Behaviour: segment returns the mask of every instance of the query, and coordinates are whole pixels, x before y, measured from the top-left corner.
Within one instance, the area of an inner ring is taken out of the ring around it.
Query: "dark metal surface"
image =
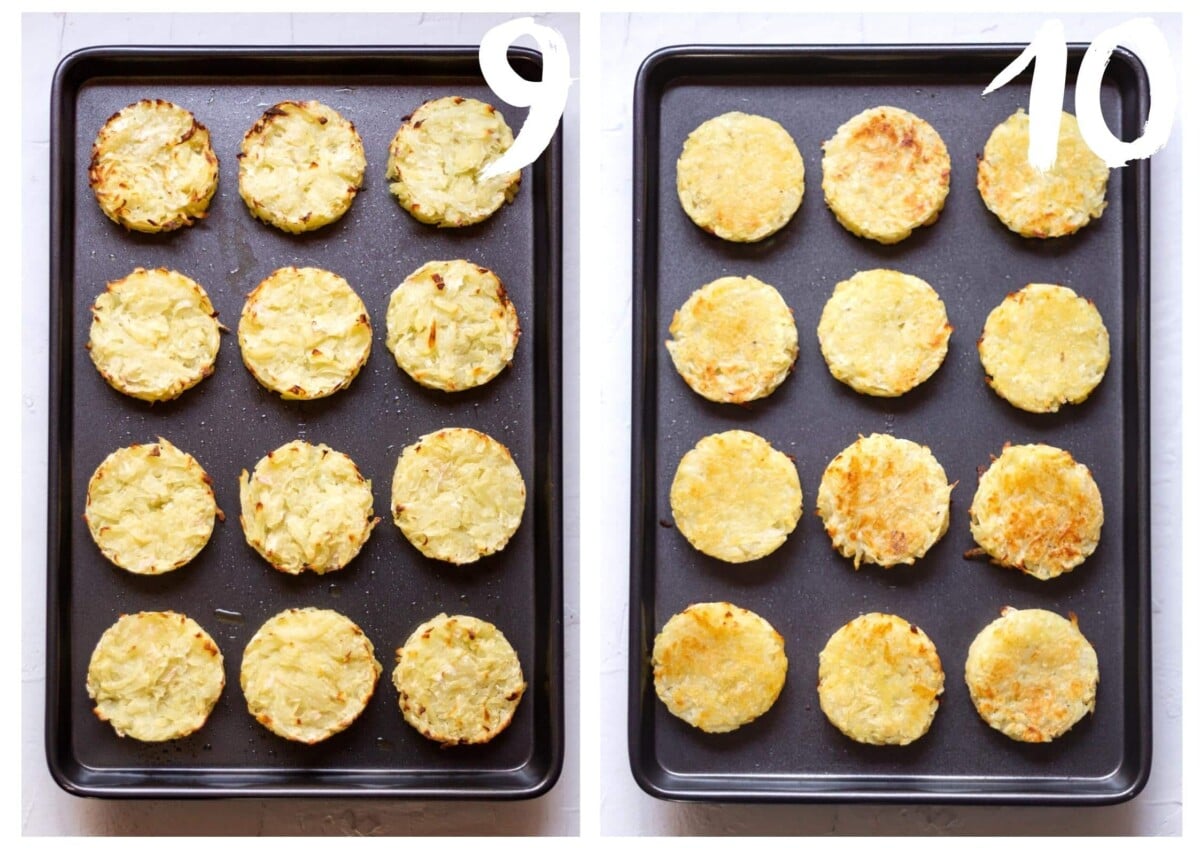
[[[192,48],[98,48],[67,56],[55,77],[52,117],[51,397],[46,755],[53,775],[68,791],[98,796],[361,795],[500,798],[532,797],[549,789],[559,774],[563,751],[561,618],[560,253],[561,135],[525,173],[517,200],[480,225],[443,231],[414,221],[390,196],[385,176],[387,147],[401,120],[427,98],[459,94],[493,102],[516,129],[525,116],[489,93],[471,48]],[[313,747],[286,742],[257,724],[249,714],[238,681],[243,648],[261,624],[280,610],[298,606],[330,607],[354,619],[372,641],[384,671],[371,701],[352,727]],[[462,568],[423,558],[390,521],[390,485],[402,447],[443,426],[468,426],[487,432],[509,447],[527,484],[527,504],[521,527],[504,551]],[[204,729],[175,743],[150,744],[120,738],[93,716],[85,685],[87,663],[97,639],[122,613],[167,609],[187,613],[212,635],[224,654],[227,685]],[[380,524],[355,560],[333,574],[292,576],[276,572],[248,546],[239,525],[238,475],[267,452],[298,437],[346,452],[372,483]],[[226,325],[215,374],[173,402],[151,405],[123,396],[104,384],[85,351],[91,304],[107,283],[140,266],[177,268],[202,283]],[[348,389],[316,402],[285,401],[260,386],[241,363],[235,330],[245,296],[272,270],[292,264],[326,267],[345,277],[366,303],[374,330],[370,359]],[[200,556],[179,571],[153,578],[113,568],[99,553],[81,517],[88,478],[108,452],[159,435],[194,455],[213,479],[217,503],[227,515]],[[523,331],[512,367],[485,386],[453,395],[421,388],[399,369],[384,343],[387,298],[404,277],[429,259],[466,258],[497,272],[516,306]],[[208,127],[220,162],[220,183],[206,220],[174,234],[127,233],[103,217],[87,184],[87,166],[95,133],[110,114],[143,97],[165,98],[191,110]],[[442,749],[403,723],[392,678],[395,650],[420,623],[442,611],[492,620],[520,655],[528,689],[510,727],[489,744]],[[237,158],[242,136],[267,107],[283,99],[320,99],[357,125],[369,161],[363,188],[342,220],[305,235],[289,235],[252,219],[237,192]],[[537,77],[541,57],[530,51],[513,51],[513,63],[524,75]]]
[[[1071,238],[1029,241],[1009,232],[982,204],[975,186],[975,163],[992,129],[1028,99],[1028,76],[985,98],[979,92],[1022,48],[1006,45],[983,47],[671,47],[650,56],[639,73],[635,97],[634,164],[633,430],[629,747],[633,773],[644,790],[660,797],[692,800],[863,801],[1098,804],[1128,800],[1148,777],[1150,756],[1148,461],[1148,164],[1144,161],[1111,172],[1104,215]],[[972,546],[967,514],[978,473],[1006,443],[1046,442],[1066,449],[1089,466],[1102,492],[1106,516],[1099,550],[1075,571],[1047,583],[962,556]],[[1100,684],[1095,713],[1051,745],[1016,744],[984,724],[972,706],[963,676],[967,647],[1005,605],[1073,612],[1100,657]],[[914,567],[853,566],[833,550],[814,505],[826,463],[861,434],[884,432],[928,444],[956,485],[947,535]],[[655,696],[648,655],[655,635],[672,615],[694,602],[727,600],[763,615],[784,637],[790,667],[782,694],[769,713],[731,734],[707,735],[671,716]],[[822,202],[820,145],[855,113],[884,103],[906,108],[929,121],[945,140],[952,160],[950,193],[939,221],[895,245],[879,245],[846,232]],[[679,460],[703,435],[734,428],[752,429],[797,460],[805,513],[791,538],[772,556],[735,566],[699,554],[673,526],[667,494]],[[929,734],[907,747],[873,747],[852,742],[826,721],[816,695],[818,653],[836,628],[869,610],[899,614],[923,628],[935,642],[946,673],[945,693]],[[1048,415],[1025,414],[986,387],[975,344],[987,315],[1006,295],[1030,282],[1062,282],[1095,301],[1111,334],[1112,360],[1103,382],[1085,403]],[[735,110],[771,116],[791,132],[806,162],[806,193],[798,213],[782,231],[758,244],[730,244],[701,231],[682,212],[675,190],[675,163],[687,134],[709,117]],[[899,399],[862,397],[832,378],[821,356],[815,326],[836,282],[875,266],[920,275],[940,293],[955,329],[945,363],[928,382]],[[710,403],[691,391],[677,374],[663,345],[673,313],[696,288],[720,276],[748,274],[775,285],[794,312],[801,342],[796,370],[774,394],[745,408]],[[1135,57],[1115,53],[1101,93],[1108,124],[1127,140],[1139,135],[1148,104],[1144,72]],[[1073,112],[1074,77],[1083,49],[1072,47],[1066,105]]]

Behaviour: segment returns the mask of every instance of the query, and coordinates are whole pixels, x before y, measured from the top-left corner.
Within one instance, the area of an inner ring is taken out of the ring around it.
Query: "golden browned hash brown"
[[[930,225],[936,221],[948,194],[951,164],[945,144],[931,125],[911,112],[891,106],[881,106],[863,111],[842,125],[824,145],[822,186],[827,204],[844,227],[856,235],[884,243],[895,243],[908,237],[916,228]]]
[[[688,135],[677,163],[676,188],[683,209],[697,226],[725,240],[737,242],[758,242],[775,233],[791,220],[803,200],[805,171],[802,157],[792,137],[778,122],[760,115],[731,112],[707,120]]]
[[[1066,403],[1083,403],[1102,380],[1110,360],[1109,335],[1096,305],[1068,287],[1054,284],[1031,283],[1019,291],[1011,293],[989,314],[977,346],[989,385],[1001,396],[1018,408],[1037,413],[1054,412]]]
[[[978,164],[977,187],[985,204],[1010,230],[1028,238],[1052,238],[1072,234],[1101,215],[1106,205],[1105,196],[1109,170],[1105,162],[1090,149],[1081,134],[1075,116],[1063,111],[1060,123],[1056,163],[1047,171],[1036,170],[1028,161],[1029,117],[1021,108],[992,131]]]
[[[1098,659],[1094,648],[1081,632],[1074,613],[1069,619],[1043,609],[1017,610],[1006,606],[1001,616],[982,630],[969,647],[965,670],[965,677],[972,700],[981,717],[993,728],[1017,741],[1035,743],[1049,742],[1068,731],[1086,715],[1094,711],[1099,678]]]
[[[859,393],[885,397],[899,396],[922,383],[935,373],[945,358],[953,328],[948,321],[945,306],[935,290],[923,279],[893,270],[875,269],[859,272],[838,284],[823,311],[817,330],[821,350],[832,375]]]
[[[705,437],[681,459],[671,485],[670,502],[675,525],[693,547],[705,554],[731,563],[741,563],[759,559],[778,549],[796,527],[802,511],[802,490],[794,461],[757,434],[742,430],[731,430]]]
[[[817,510],[836,550],[853,560],[856,570],[863,561],[889,568],[900,563],[912,565],[944,535],[949,525],[949,507],[952,484],[948,483],[944,470],[928,447],[886,434],[873,434],[868,437],[861,437],[832,460],[824,472],[817,496]]]
[[[726,602],[694,604],[671,618],[655,638],[653,650],[653,676],[657,695],[672,714],[707,733],[725,733],[751,722],[766,712],[776,702],[785,682],[788,665],[782,636],[760,615]]]
[[[1044,444],[1004,446],[1002,453],[982,475],[970,509],[971,531],[978,545],[996,564],[1022,571],[1043,581],[1072,570],[1094,552],[1099,542],[1104,515],[1100,491],[1087,466],[1076,461],[1067,451]]]
[[[846,735],[858,742],[876,745],[906,745],[923,736],[931,726],[944,688],[944,672],[934,644],[920,628],[898,616],[875,612],[857,617],[832,635],[819,656],[818,691],[821,708],[829,720]]]
[[[742,404],[771,395],[793,370],[798,353],[798,335],[793,314],[776,288],[751,276],[718,278],[696,290],[675,314],[669,328],[672,338],[665,343],[677,371],[694,391],[713,402]]]

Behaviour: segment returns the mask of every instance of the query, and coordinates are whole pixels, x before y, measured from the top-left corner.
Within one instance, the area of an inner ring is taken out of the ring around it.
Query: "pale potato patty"
[[[805,168],[801,154],[790,134],[777,122],[766,117],[738,112],[730,112],[707,120],[688,135],[677,162],[676,187],[683,209],[697,226],[723,239],[738,242],[757,242],[775,233],[791,220],[803,200]]]
[[[426,737],[447,746],[486,743],[509,726],[526,687],[518,656],[502,632],[489,622],[467,615],[448,616],[442,613],[419,626],[396,653],[397,665],[392,679],[399,693],[400,710],[405,721]]]
[[[181,273],[163,268],[151,270],[137,268],[127,276],[109,283],[94,303],[87,347],[91,358],[99,372],[112,387],[130,396],[154,402],[173,399],[212,373],[220,343],[219,324],[216,312],[207,294],[201,286]]]
[[[676,526],[693,547],[705,554],[731,563],[742,563],[762,558],[779,548],[795,528],[802,512],[802,493],[796,465],[788,456],[773,448],[768,441],[750,431],[732,430],[704,437],[681,459],[671,485],[670,502]]]
[[[373,498],[370,481],[363,478],[354,462],[346,455],[323,444],[315,445],[296,439],[270,452],[257,463],[252,475],[243,469],[240,477],[241,524],[248,543],[276,569],[294,575],[308,570],[321,574],[341,569],[357,555],[380,519],[373,516]]]
[[[404,449],[395,467],[392,491],[392,518],[408,540],[425,556],[458,565],[467,564],[503,549],[519,527],[525,507],[526,490],[520,471],[507,448],[490,436],[469,428],[444,428],[424,436]]]
[[[170,231],[191,225],[205,217],[218,182],[218,160],[211,145],[208,131],[191,112],[167,101],[146,99],[130,105],[111,116],[99,132],[93,146],[88,175],[89,183],[104,214],[127,229],[150,233]]]
[[[855,741],[875,745],[906,745],[923,736],[931,726],[944,688],[944,672],[934,644],[922,630],[899,616],[874,612],[860,616],[843,626],[831,636],[819,657],[818,692],[821,708],[832,724]]]
[[[389,146],[387,177],[392,183],[390,189],[402,207],[419,221],[443,227],[460,227],[478,223],[488,218],[507,202],[515,200],[522,176],[519,171],[481,179],[482,171],[506,152],[513,143],[513,135],[502,114],[491,105],[475,99],[453,96],[426,101],[403,122]]]
[[[1001,616],[982,630],[970,646],[965,668],[965,678],[973,702],[980,715],[990,726],[1016,741],[1031,742],[1048,742],[1064,734],[1086,715],[1094,711],[1099,676],[1098,659],[1094,648],[1081,632],[1074,614],[1068,619],[1050,611],[1039,609],[1018,610],[1005,606]]]
[[[1066,286],[1053,284],[1031,283],[1019,291],[1011,293],[989,315],[978,343],[979,356],[990,386],[1001,396],[1018,408],[1037,413],[1055,412],[1065,403],[1083,403],[1102,380],[1110,359],[1109,335],[1099,312],[1093,303]]]
[[[665,342],[677,371],[694,391],[712,402],[744,403],[771,395],[792,371],[798,354],[798,335],[792,312],[774,287],[751,276],[719,278],[696,290],[675,314],[669,328],[672,338]]]
[[[98,466],[89,483],[84,517],[93,538],[106,558],[119,567],[137,574],[156,574],[174,570],[190,562],[209,541],[216,517],[225,517],[217,507],[210,479],[195,459],[160,437],[155,444],[135,444],[112,453]]]
[[[349,208],[362,184],[366,163],[362,142],[353,124],[327,105],[314,100],[304,101],[285,101],[270,107],[245,135],[239,156],[239,191],[252,215],[286,232],[297,233],[313,230],[338,220]]]
[[[225,679],[222,655],[212,638],[192,619],[176,612],[141,612],[122,616],[101,636],[91,656],[87,676],[87,692],[96,703],[94,714],[110,724],[118,736],[128,736],[146,742],[158,742],[184,737],[202,728],[223,690]]]
[[[261,384],[288,399],[314,399],[328,396],[348,386],[369,358],[372,334],[369,317],[362,300],[343,277],[324,269],[285,267],[274,271],[252,291],[244,304],[238,330],[238,338],[244,365]]]
[[[949,525],[949,508],[951,489],[944,471],[928,447],[884,434],[874,434],[862,437],[831,460],[823,475],[817,497],[817,509],[834,546],[843,556],[852,558],[856,570],[862,562],[876,563],[886,568],[902,563],[912,565],[944,535]]]
[[[822,313],[818,329],[821,350],[832,375],[858,392],[874,396],[893,397],[903,394],[931,377],[944,360],[953,328],[948,321],[945,306],[935,290],[923,279],[893,270],[877,269],[860,272],[837,284]]]
[[[761,616],[726,602],[694,604],[671,618],[655,638],[652,658],[655,689],[659,698],[671,713],[691,725],[709,733],[722,733],[732,731],[754,720],[770,709],[777,699],[785,682],[788,665],[782,636]]]
[[[1047,580],[1072,570],[1093,553],[1099,542],[1104,515],[1100,491],[1087,466],[1074,460],[1067,451],[1044,444],[1006,445],[1001,454],[981,476],[970,510],[972,535],[983,551],[997,564],[1023,571],[1041,580]]]
[[[978,164],[977,186],[985,205],[1011,230],[1027,238],[1061,237],[1075,232],[1101,215],[1106,205],[1105,196],[1109,170],[1104,161],[1090,150],[1082,136],[1075,115],[1063,112],[1059,126],[1057,158],[1053,167],[1043,173],[1028,162],[1029,118],[1023,109],[1019,110],[996,127],[990,135]]]
[[[935,223],[948,195],[951,163],[945,144],[931,125],[911,112],[891,106],[881,106],[863,111],[839,127],[834,136],[824,143],[822,186],[827,204],[844,227],[856,235],[883,243],[895,243],[908,237],[914,229]]]
[[[511,363],[520,333],[517,313],[498,276],[491,271],[466,260],[429,261],[407,277],[391,294],[387,311],[387,346],[401,368],[421,385],[450,392],[463,390],[488,383]]]
[[[242,662],[240,680],[248,709],[257,721],[282,738],[312,745],[345,729],[362,713],[373,693],[382,669],[374,654],[373,645],[360,628],[346,616],[331,610],[307,608],[282,611],[262,625],[246,646]]]

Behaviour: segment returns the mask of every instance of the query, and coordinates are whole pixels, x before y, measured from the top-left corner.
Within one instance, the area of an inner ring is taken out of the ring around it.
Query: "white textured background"
[[[598,222],[585,213],[583,323],[583,461],[583,581],[589,635],[583,655],[599,669],[600,723],[599,827],[607,834],[957,834],[1181,834],[1182,824],[1181,376],[1181,193],[1182,105],[1170,143],[1154,157],[1152,166],[1151,401],[1152,432],[1151,487],[1154,766],[1146,789],[1129,804],[1105,808],[1027,808],[919,806],[685,804],[660,801],[644,794],[632,780],[626,750],[626,646],[628,630],[628,535],[629,457],[632,99],[636,70],[646,55],[662,46],[692,43],[780,43],[1029,42],[1046,15],[662,15],[602,15],[601,159],[600,194],[587,200],[599,206]],[[1068,41],[1087,41],[1106,28],[1142,12],[1106,15],[1061,15]],[[1176,69],[1182,69],[1180,16],[1163,14],[1155,19],[1170,43]],[[606,235],[601,245],[593,235],[597,225]]]
[[[564,118],[563,322],[564,328],[564,588],[566,752],[562,777],[550,792],[535,800],[503,803],[308,800],[304,801],[119,801],[74,798],[61,790],[50,777],[43,752],[45,664],[45,530],[47,413],[49,100],[52,76],[59,59],[77,48],[101,44],[392,45],[476,44],[489,27],[522,14],[517,12],[500,15],[417,14],[137,15],[28,14],[22,18],[22,328],[22,486],[21,831],[27,835],[64,834],[320,835],[387,834],[576,834],[579,827],[578,706],[578,462],[578,383],[568,376],[578,373],[578,167],[579,85],[572,91]],[[562,33],[572,54],[572,75],[578,75],[578,17],[573,14],[535,16]]]

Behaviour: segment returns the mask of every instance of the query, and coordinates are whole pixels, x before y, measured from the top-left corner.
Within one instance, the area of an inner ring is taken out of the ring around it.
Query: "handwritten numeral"
[[[1091,43],[1084,56],[1076,79],[1075,108],[1080,131],[1088,146],[1111,167],[1122,167],[1130,161],[1148,157],[1163,147],[1168,140],[1175,115],[1177,94],[1174,75],[1166,39],[1150,18],[1130,19],[1104,31]],[[1059,20],[1049,20],[1043,24],[1025,50],[1000,72],[984,90],[986,95],[1004,86],[1034,62],[1034,68],[1029,103],[1030,134],[1029,161],[1032,166],[1043,171],[1053,167],[1057,156],[1057,142],[1065,92],[1067,51],[1063,26]],[[1100,99],[1102,77],[1117,44],[1123,44],[1141,59],[1146,69],[1149,87],[1154,93],[1146,123],[1140,136],[1132,142],[1125,142],[1111,134],[1102,114]]]
[[[550,143],[565,108],[568,92],[572,82],[569,71],[569,51],[563,38],[557,30],[535,23],[531,17],[521,17],[491,28],[484,36],[479,47],[479,63],[485,80],[496,96],[509,105],[529,108],[529,113],[512,146],[498,159],[487,166],[481,175],[483,179],[517,171],[536,160]],[[528,81],[516,73],[509,64],[507,54],[509,46],[522,35],[530,35],[537,43],[543,58],[542,77],[541,81]]]

